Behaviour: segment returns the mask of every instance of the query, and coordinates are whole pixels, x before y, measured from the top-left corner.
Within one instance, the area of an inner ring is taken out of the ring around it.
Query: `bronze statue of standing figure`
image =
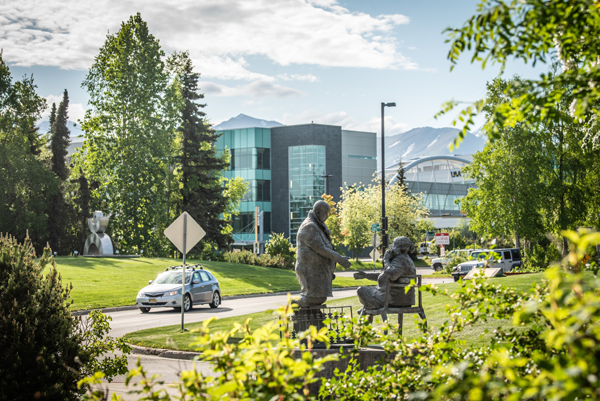
[[[332,281],[335,277],[334,273],[337,262],[345,268],[351,267],[349,260],[335,251],[331,240],[330,233],[325,223],[329,215],[330,207],[325,201],[319,200],[314,204],[313,208],[298,230],[297,239],[297,259],[295,269],[296,275],[301,287],[301,295],[297,302],[300,307],[308,307],[322,305],[328,297],[332,297]]]

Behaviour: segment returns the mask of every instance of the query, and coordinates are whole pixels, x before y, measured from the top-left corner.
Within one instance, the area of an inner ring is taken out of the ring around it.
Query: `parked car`
[[[446,256],[439,258],[432,259],[432,267],[435,271],[439,271],[443,270],[444,266],[446,266],[450,260],[456,257],[465,258],[469,258],[472,253],[475,252],[482,251],[483,249],[461,249],[457,250],[453,250],[449,252]]]
[[[485,261],[477,260],[465,262],[453,267],[451,274],[452,274],[454,281],[458,281],[462,277],[468,274],[472,269],[477,268],[481,268],[485,266]]]
[[[480,268],[485,266],[485,261],[488,260],[488,267],[493,268],[502,268],[503,272],[508,272],[512,270],[516,267],[523,264],[520,249],[514,248],[504,248],[506,249],[480,250],[472,252],[470,256],[471,260],[460,264],[454,267],[452,273],[455,281],[457,281],[460,277],[465,275],[474,268]]]
[[[433,253],[432,242],[421,242],[419,246],[419,253],[425,255],[430,254],[428,253]]]
[[[142,313],[148,313],[151,308],[170,307],[180,311],[181,305],[182,278],[183,270],[182,266],[171,266],[157,276],[156,280],[149,280],[149,285],[141,289],[138,294],[136,300],[136,304]],[[187,312],[193,308],[193,305],[208,304],[212,308],[217,308],[221,302],[221,292],[219,283],[211,273],[199,265],[186,266],[185,271],[185,280],[184,311]]]

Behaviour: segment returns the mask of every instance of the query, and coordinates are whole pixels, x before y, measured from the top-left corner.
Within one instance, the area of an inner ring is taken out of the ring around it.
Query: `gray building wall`
[[[342,182],[344,185],[351,186],[359,184],[368,185],[372,184],[373,176],[377,169],[377,156],[376,133],[346,130],[342,130]]]
[[[289,146],[318,145],[326,146],[326,174],[334,176],[329,179],[329,190],[335,202],[339,201],[341,193],[340,188],[343,182],[342,165],[342,131],[340,126],[313,124],[298,125],[277,127],[271,127],[271,202],[272,206],[271,223],[271,229],[273,233],[283,233],[287,238],[290,234],[289,229],[290,214],[289,203],[289,169],[288,150]]]

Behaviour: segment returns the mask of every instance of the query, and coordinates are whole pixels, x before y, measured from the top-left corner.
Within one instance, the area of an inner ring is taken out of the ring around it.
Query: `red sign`
[[[436,244],[439,245],[448,245],[450,244],[449,237],[449,233],[436,233],[435,236]]]

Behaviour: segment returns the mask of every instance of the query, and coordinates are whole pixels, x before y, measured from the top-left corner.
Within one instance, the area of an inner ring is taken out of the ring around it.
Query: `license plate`
[[[157,301],[157,299],[149,299],[149,303],[156,303]]]

